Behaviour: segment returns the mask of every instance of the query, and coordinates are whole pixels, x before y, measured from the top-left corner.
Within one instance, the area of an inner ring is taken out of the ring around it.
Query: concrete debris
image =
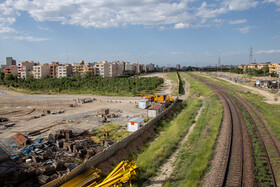
[[[0,117],[0,122],[4,122],[8,121],[8,118],[2,117]]]
[[[14,140],[20,145],[24,145],[28,142],[28,138],[26,137],[21,133],[15,133],[17,134],[13,135]]]
[[[105,132],[100,135],[96,130],[75,132],[71,130],[60,129],[54,133],[49,135],[47,139],[41,138],[36,138],[30,139],[21,133],[17,133],[13,136],[15,140],[21,147],[12,146],[13,149],[17,149],[20,153],[16,155],[12,155],[11,159],[20,167],[15,176],[19,176],[14,180],[8,180],[3,183],[8,184],[12,186],[22,182],[23,181],[30,186],[43,185],[58,178],[77,167],[79,163],[83,163],[85,159],[89,159],[106,148],[114,144],[114,140],[109,138],[109,132]]]

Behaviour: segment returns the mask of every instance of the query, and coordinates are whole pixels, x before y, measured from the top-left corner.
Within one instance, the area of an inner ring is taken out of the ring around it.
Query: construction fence
[[[154,118],[146,124],[141,128],[125,138],[109,147],[101,152],[95,155],[88,160],[82,164],[81,164],[75,168],[70,172],[68,174],[64,175],[60,178],[50,182],[44,185],[44,187],[52,187],[59,186],[75,177],[88,169],[92,166],[96,166],[101,163],[105,161],[112,156],[119,150],[126,147],[131,141],[138,137],[152,126],[154,125],[173,109],[178,101],[178,96],[175,101],[166,109],[156,117]]]

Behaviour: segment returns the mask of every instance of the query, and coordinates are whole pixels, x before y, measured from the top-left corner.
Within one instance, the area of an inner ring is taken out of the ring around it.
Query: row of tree
[[[90,76],[75,76],[71,78],[51,78],[47,77],[40,79],[36,79],[30,76],[25,79],[18,78],[10,74],[3,79],[1,79],[1,84],[10,87],[18,88],[33,91],[39,91],[49,93],[49,92],[66,93],[86,93],[112,95],[112,94],[129,95],[138,95],[144,93],[151,93],[155,91],[159,86],[163,84],[164,80],[158,77],[154,77],[130,78],[104,78],[97,76],[94,77]]]

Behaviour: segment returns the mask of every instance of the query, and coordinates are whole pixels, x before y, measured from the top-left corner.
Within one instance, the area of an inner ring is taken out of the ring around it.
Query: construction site
[[[0,112],[0,132],[1,136],[0,140],[3,153],[1,156],[1,173],[1,183],[5,186],[38,186],[43,185],[60,178],[64,176],[80,165],[99,153],[103,152],[110,147],[138,130],[146,123],[157,116],[174,101],[172,97],[167,94],[144,95],[141,97],[130,98],[120,97],[104,97],[100,96],[90,97],[86,95],[72,96],[67,95],[63,96],[35,95],[36,96],[22,94],[14,92],[4,87],[1,87],[0,103],[1,107]]]
[[[247,80],[246,76],[229,73],[177,72],[164,73],[157,73],[145,75],[162,77],[166,80],[159,90],[151,94],[143,94],[138,97],[116,97],[85,95],[28,95],[14,92],[4,87],[0,87],[0,102],[2,106],[0,110],[1,156],[0,172],[1,186],[43,186],[47,187],[62,186],[120,186],[125,185],[158,187],[165,186],[274,186],[279,185],[279,131],[279,101],[273,97],[279,93],[253,84],[259,79],[250,76],[251,81]]]

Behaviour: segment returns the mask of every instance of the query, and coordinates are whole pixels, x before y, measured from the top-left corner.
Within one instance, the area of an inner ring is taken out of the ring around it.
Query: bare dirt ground
[[[175,89],[174,84],[172,81],[173,80],[168,79],[168,78],[167,74],[169,73],[164,73],[156,72],[158,73],[153,73],[140,76],[141,77],[159,77],[164,79],[164,84],[159,92],[164,93],[171,95],[171,92],[172,94],[174,87]]]
[[[4,107],[0,109],[0,117],[7,117],[10,121],[15,123],[15,126],[8,128],[0,127],[1,138],[7,138],[11,136],[16,132],[20,132],[24,133],[33,131],[51,126],[55,124],[55,126],[50,128],[48,132],[40,135],[45,136],[49,133],[58,129],[67,129],[71,128],[82,129],[87,129],[96,128],[102,125],[101,121],[103,118],[96,116],[97,110],[106,108],[110,109],[110,112],[118,115],[118,117],[108,118],[108,121],[122,125],[126,126],[128,119],[135,117],[146,117],[147,111],[136,107],[138,102],[129,100],[123,101],[114,101],[96,100],[91,103],[79,104],[74,107],[70,107],[66,105],[58,106],[28,106]],[[65,112],[61,114],[46,114],[47,109],[53,112],[64,110]],[[39,116],[43,112],[46,116],[38,117],[40,118],[31,119],[32,116]],[[56,101],[59,103],[61,100]],[[3,99],[1,96],[0,100]]]
[[[264,96],[264,102],[268,103],[269,104],[280,104],[280,98],[278,97],[279,98],[278,101],[275,101],[274,99],[276,94],[274,94],[266,90],[259,88],[258,88],[251,86],[245,85],[238,83],[235,82],[224,78],[218,77],[218,78],[226,81],[231,83],[232,84],[237,85],[239,86],[247,89],[253,93],[258,94]],[[205,73],[204,75],[206,75]]]
[[[148,181],[146,183],[150,185],[145,185],[143,186],[154,187],[161,187],[171,175],[174,169],[173,163],[176,161],[176,158],[180,150],[180,147],[187,141],[189,136],[192,132],[196,124],[197,123],[193,123],[189,129],[189,130],[185,137],[179,142],[177,150],[172,154],[169,158],[160,168],[157,173],[157,175]],[[201,113],[205,106],[203,101],[203,104],[195,118],[195,121],[197,121]]]
[[[47,131],[38,137],[46,137],[49,133],[59,129],[79,129],[84,130],[97,128],[103,125],[101,121],[103,118],[96,116],[97,110],[106,108],[110,109],[110,113],[118,114],[118,117],[108,118],[108,121],[114,123],[123,125],[125,129],[128,120],[134,117],[147,117],[147,111],[137,107],[140,97],[115,97],[86,95],[31,95],[15,92],[0,85],[0,117],[7,117],[10,123],[11,122],[16,124],[12,127],[6,128],[0,125],[1,140],[8,138],[18,132],[26,133],[47,127]],[[159,72],[154,74],[148,74],[144,76],[148,77],[155,76],[164,77],[165,83],[161,91],[167,93],[171,93],[172,87],[171,80],[167,79],[167,73],[163,74]],[[97,98],[91,103],[81,104],[77,102],[77,98],[86,98],[84,97]],[[48,109],[52,112],[56,112],[60,110],[65,112],[61,114],[47,115],[46,112]],[[76,107],[69,107],[69,104],[72,104]],[[46,116],[40,116],[43,112]],[[39,118],[34,118],[35,116]]]

